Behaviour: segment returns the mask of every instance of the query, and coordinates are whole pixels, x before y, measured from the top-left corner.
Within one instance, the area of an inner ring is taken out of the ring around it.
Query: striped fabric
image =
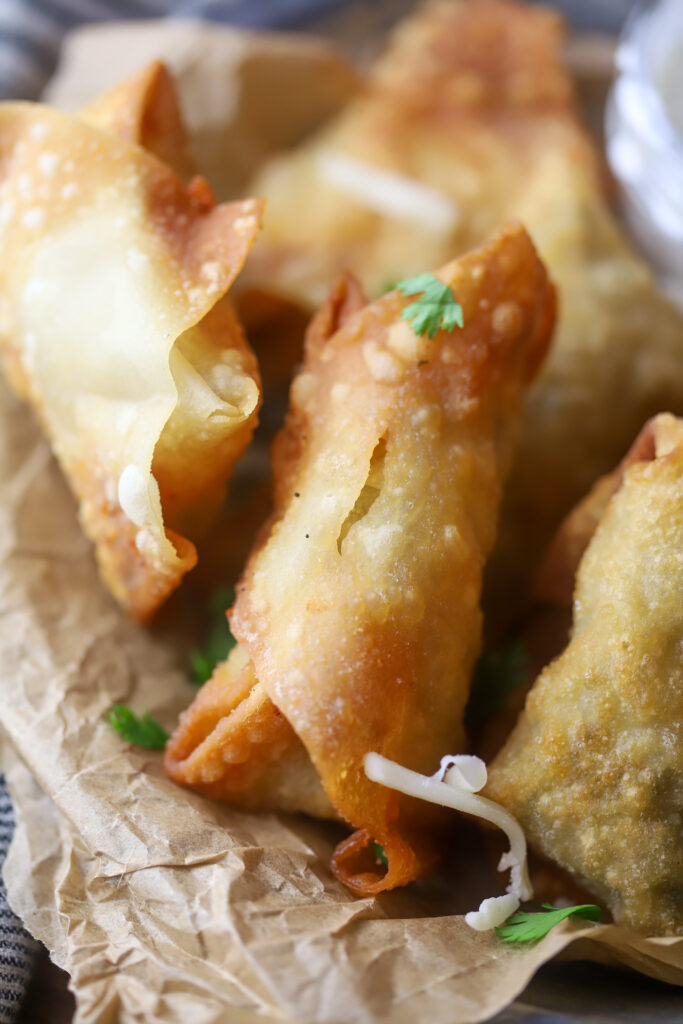
[[[38,945],[34,939],[22,928],[21,923],[8,907],[4,882],[0,876],[0,1024],[13,1024],[17,1015],[27,987]],[[14,816],[12,804],[5,785],[4,777],[0,774],[0,869],[4,863],[8,848],[14,829]]]
[[[226,22],[249,28],[295,29],[304,27],[314,19],[317,28],[324,16],[345,5],[345,0],[0,0],[0,98],[17,98],[34,99],[38,96],[55,67],[63,34],[69,29],[86,22],[171,16]],[[578,27],[607,32],[617,32],[636,0],[554,0],[554,6],[563,11]],[[391,8],[391,0],[365,0],[365,5],[351,3],[350,7],[374,5]]]
[[[313,14],[318,15],[342,5],[343,0],[0,0],[0,99],[15,98],[36,99],[55,68],[63,35],[69,29],[86,22],[171,16],[227,22],[247,28],[263,27],[289,29],[297,29]]]

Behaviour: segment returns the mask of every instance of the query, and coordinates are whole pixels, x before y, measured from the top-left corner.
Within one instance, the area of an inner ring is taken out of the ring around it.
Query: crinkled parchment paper
[[[658,979],[683,985],[683,939],[642,939],[612,926],[559,926],[537,947],[516,949],[502,944],[494,935],[474,933],[451,911],[453,884],[437,882],[368,900],[355,899],[333,879],[328,866],[334,839],[326,827],[304,819],[251,815],[220,806],[176,787],[162,773],[161,755],[130,749],[104,720],[115,701],[152,711],[169,729],[191,697],[182,662],[183,630],[173,617],[183,611],[181,598],[153,632],[130,624],[99,584],[90,548],[78,529],[73,501],[29,412],[0,386],[0,719],[6,735],[5,762],[19,822],[5,870],[11,904],[72,977],[80,1024],[110,1021],[179,1024],[245,1024],[262,1020],[323,1024],[358,1022],[454,1024],[485,1020],[515,998],[539,966],[567,947],[584,957],[625,964]],[[463,911],[494,890],[490,879],[483,888],[465,855],[455,871]]]

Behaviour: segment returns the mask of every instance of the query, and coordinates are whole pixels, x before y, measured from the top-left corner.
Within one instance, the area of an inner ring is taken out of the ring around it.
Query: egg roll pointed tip
[[[140,551],[136,540],[137,528],[122,522],[119,529],[108,540],[100,542],[96,549],[96,557],[102,580],[117,600],[133,619],[142,624],[148,623],[161,605],[179,585],[184,575],[196,566],[197,560],[196,547],[191,541],[170,530],[165,530],[166,538],[172,546],[175,553],[174,566],[168,571],[151,576],[147,565],[140,556]]]
[[[460,285],[475,293],[481,305],[482,298],[474,284],[486,274],[493,301],[503,287],[512,292],[516,286],[526,293],[529,282],[535,282],[539,300],[527,343],[524,347],[523,383],[529,384],[540,370],[552,341],[557,314],[557,291],[524,224],[517,220],[511,220],[503,225],[489,241],[447,264],[435,273],[436,277],[450,285],[457,299]],[[518,303],[514,299],[504,298],[491,310],[491,327],[497,343],[492,348],[494,361],[499,362],[506,347],[516,343],[520,325],[520,311]]]
[[[167,164],[184,180],[189,180],[196,172],[196,166],[191,154],[174,80],[166,65],[160,60],[156,60],[114,87],[79,111],[78,118],[89,124],[142,147]]]
[[[670,414],[661,414],[647,421],[617,468],[611,473],[599,478],[588,493],[565,518],[558,528],[546,552],[535,579],[533,597],[537,603],[571,610],[577,571],[581,560],[609,503],[623,485],[625,474],[636,463],[653,461],[658,455],[660,437],[679,422]]]
[[[308,325],[305,336],[304,347],[306,358],[310,360],[317,357],[325,344],[346,322],[349,318],[367,305],[368,299],[364,290],[357,277],[348,270],[333,286],[325,299],[314,313]]]

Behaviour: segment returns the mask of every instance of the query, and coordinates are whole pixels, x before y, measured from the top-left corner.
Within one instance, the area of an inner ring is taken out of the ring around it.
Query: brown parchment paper
[[[560,926],[535,948],[506,947],[494,935],[473,933],[458,914],[497,890],[492,876],[482,882],[477,849],[465,844],[449,878],[368,900],[356,899],[335,881],[327,866],[335,838],[325,826],[304,819],[241,813],[175,787],[163,774],[160,755],[129,748],[104,720],[116,701],[153,712],[169,729],[191,696],[182,658],[186,645],[182,595],[158,627],[148,632],[128,622],[100,585],[89,546],[77,526],[74,502],[29,412],[0,385],[0,722],[4,730],[4,760],[19,822],[4,872],[11,904],[71,976],[79,1024],[146,1022],[209,1024],[285,1021],[300,1024],[415,1024],[463,1024],[488,1019],[517,996],[540,965],[563,950],[599,960],[623,964],[673,984],[683,984],[683,939],[642,939],[613,926]],[[248,46],[233,47],[221,68],[227,125],[240,124],[239,87],[231,87],[230,66],[238,80]],[[115,30],[100,29],[104,40],[95,51],[97,68],[104,63],[109,30],[118,55],[122,40]],[[145,51],[144,58],[163,55],[164,29],[156,27],[156,52]],[[203,89],[212,85],[195,65]],[[131,48],[136,29],[126,29]]]

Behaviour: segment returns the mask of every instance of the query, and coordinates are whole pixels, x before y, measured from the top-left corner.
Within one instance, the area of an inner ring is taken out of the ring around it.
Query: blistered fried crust
[[[556,12],[545,9],[536,11],[509,0],[470,0],[460,3],[442,0],[423,5],[412,17],[399,24],[392,35],[390,47],[379,63],[374,76],[376,85],[393,93],[405,107],[449,119],[457,108],[466,108],[495,117],[504,114],[505,110],[545,112],[563,116],[574,109],[573,88],[559,59],[564,36],[564,23]]]
[[[632,462],[607,506],[579,567],[574,604],[574,633],[564,653],[541,674],[531,691],[517,727],[490,769],[486,795],[508,807],[521,823],[531,844],[569,871],[610,907],[616,921],[646,934],[683,935],[683,662],[681,658],[683,635],[683,421],[664,414],[653,421],[654,452],[644,443],[640,459]]]
[[[262,204],[254,200],[216,207],[208,187],[197,180],[188,189],[167,167],[140,148],[70,117],[33,104],[5,104],[0,111],[0,344],[9,379],[36,410],[78,499],[83,527],[95,544],[103,578],[117,599],[137,618],[147,618],[196,560],[192,538],[218,503],[233,463],[252,433],[259,400],[257,368],[232,311],[220,301],[241,267],[258,230]]]
[[[478,602],[483,562],[493,542],[497,505],[518,427],[523,386],[532,378],[547,347],[554,317],[554,291],[525,231],[514,225],[488,246],[443,268],[437,275],[452,288],[463,309],[465,329],[418,338],[400,315],[411,300],[394,291],[356,313],[323,345],[312,330],[306,361],[292,388],[290,414],[274,453],[278,508],[246,568],[231,621],[234,632],[254,666],[254,677],[303,743],[337,812],[359,830],[336,850],[334,869],[355,892],[371,893],[405,883],[430,869],[435,859],[435,829],[442,812],[370,782],[363,773],[363,756],[372,749],[419,771],[434,772],[443,753],[464,748],[462,717],[472,667],[480,649],[481,617]],[[390,866],[382,873],[370,848],[373,839],[383,844]],[[192,708],[180,729],[190,733]]]
[[[311,306],[345,265],[352,266],[371,295],[379,294],[388,282],[418,273],[482,242],[510,216],[526,225],[559,290],[558,328],[552,352],[529,395],[520,452],[512,472],[501,518],[501,529],[485,593],[491,621],[507,622],[523,610],[541,557],[559,522],[599,476],[612,470],[644,422],[662,409],[683,410],[683,319],[660,294],[645,263],[633,253],[607,205],[604,172],[594,146],[578,119],[571,80],[563,61],[564,27],[556,15],[540,7],[499,0],[449,1],[425,6],[400,26],[370,78],[366,90],[333,125],[301,149],[267,165],[252,186],[269,200],[267,225],[243,281]]]
[[[679,369],[683,352],[683,318],[659,292],[648,268],[629,248],[617,224],[588,181],[550,155],[530,183],[528,196],[517,212],[528,227],[558,285],[560,311],[555,345],[540,377],[527,396],[526,425],[501,514],[502,527],[489,581],[490,608],[504,613],[513,598],[525,598],[541,557],[562,517],[584,495],[598,477],[612,469],[647,419],[664,409],[683,413],[683,379]]]
[[[525,666],[524,679],[505,695],[504,706],[487,717],[472,737],[476,753],[488,763],[500,750],[520,715],[528,692],[540,671],[566,647],[572,626],[572,609],[577,569],[609,502],[621,485],[624,474],[632,463],[654,459],[654,419],[646,424],[617,469],[597,481],[588,494],[561,523],[546,553],[533,585],[533,605],[518,642],[522,645]],[[534,882],[534,891],[552,901],[552,894],[537,887]]]

